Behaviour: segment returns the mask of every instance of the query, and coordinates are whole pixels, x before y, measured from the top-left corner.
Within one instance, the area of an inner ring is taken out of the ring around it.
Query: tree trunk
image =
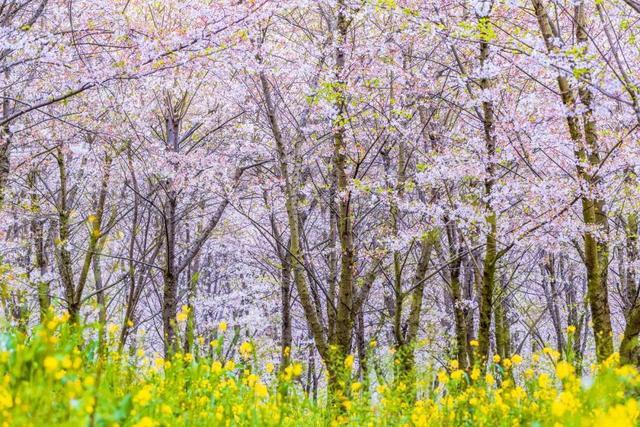
[[[409,401],[415,400],[416,383],[414,350],[419,330],[422,305],[427,272],[431,257],[432,251],[438,236],[437,232],[432,231],[425,234],[420,243],[420,255],[413,280],[411,292],[411,304],[409,314],[406,325],[406,335],[402,334],[396,338],[397,342],[397,350],[395,354],[397,364],[395,374],[395,381],[397,384],[402,383],[408,388],[406,395]]]
[[[640,305],[638,299],[638,287],[636,281],[635,263],[637,259],[637,242],[638,222],[636,213],[631,213],[627,218],[626,230],[627,270],[625,287],[627,303],[627,308],[625,311],[625,315],[627,322],[620,347],[621,362],[629,364],[634,364],[640,367],[640,347],[638,341],[638,337],[640,334]]]
[[[12,135],[8,123],[0,127],[0,209],[2,209],[4,205],[4,195],[10,170],[10,152],[12,141]],[[2,103],[2,113],[4,120],[14,112],[10,101],[11,96],[6,96]]]
[[[467,327],[462,299],[461,278],[461,269],[462,261],[461,246],[459,242],[455,223],[446,218],[446,223],[447,237],[449,249],[449,280],[455,323],[456,347],[456,357],[462,370],[469,367],[469,358],[467,352],[467,345],[468,341],[467,332]]]
[[[51,303],[50,288],[50,281],[42,279],[46,273],[47,263],[47,259],[45,255],[45,244],[43,224],[43,219],[39,217],[40,213],[40,201],[36,191],[37,171],[34,170],[29,173],[28,179],[30,194],[31,211],[33,216],[30,225],[33,241],[35,263],[34,267],[37,271],[38,275],[38,280],[36,283],[38,294],[38,300],[40,321],[44,322],[48,314]]]
[[[305,278],[305,269],[304,254],[302,249],[299,222],[298,207],[298,195],[294,181],[295,177],[291,177],[289,170],[289,163],[296,163],[296,159],[289,161],[286,148],[277,117],[275,105],[272,98],[270,85],[265,74],[262,71],[259,75],[263,95],[265,100],[266,113],[268,118],[275,143],[279,169],[284,185],[285,205],[289,227],[290,239],[289,251],[294,282],[302,306],[313,338],[317,349],[324,361],[329,361],[328,347],[324,329],[318,314]]]
[[[178,276],[176,270],[176,261],[175,246],[176,232],[175,228],[176,222],[176,199],[170,196],[166,203],[165,210],[165,263],[163,277],[164,281],[163,288],[163,296],[162,315],[164,335],[164,344],[165,356],[169,356],[175,349],[176,330],[177,300],[177,296]]]
[[[492,101],[482,101],[482,115],[486,156],[484,191],[486,218],[488,229],[485,242],[485,254],[483,264],[482,284],[478,336],[479,334],[479,356],[483,365],[486,361],[489,353],[492,310],[494,302],[493,297],[495,285],[495,274],[498,257],[497,248],[497,215],[493,208],[491,199],[495,182],[495,166],[496,146],[494,106]],[[485,36],[481,34],[479,60],[482,68],[489,59],[490,45]],[[493,82],[488,78],[481,78],[479,83],[483,91],[489,90]],[[491,24],[488,16],[478,18],[478,26],[488,28]]]
[[[291,257],[289,253],[287,253],[284,258],[281,273],[281,313],[282,317],[281,332],[281,369],[290,364],[290,358],[292,343],[292,330],[291,307]]]
[[[344,47],[347,42],[347,34],[349,23],[346,13],[347,6],[343,0],[339,0],[337,6],[337,38],[335,46],[335,66],[334,70],[337,114],[333,124],[333,140],[334,144],[333,161],[333,171],[336,175],[338,202],[338,216],[337,221],[339,242],[341,251],[336,323],[334,344],[336,348],[336,358],[341,362],[349,351],[353,329],[353,305],[354,291],[353,287],[355,256],[353,241],[351,202],[351,195],[347,170],[347,146],[345,138],[346,126],[348,121],[346,83],[344,74],[345,62],[345,56]]]
[[[576,108],[576,97],[568,81],[563,75],[558,75],[557,79],[563,103],[570,112],[566,118],[575,153],[577,174],[581,187],[582,214],[586,229],[583,236],[584,244],[584,259],[587,275],[587,291],[591,312],[595,339],[597,360],[602,361],[613,353],[613,338],[608,293],[607,275],[608,267],[608,246],[606,240],[599,240],[594,233],[596,229],[608,234],[608,221],[604,207],[605,203],[596,194],[602,180],[598,172],[601,163],[596,125],[592,110],[592,96],[589,86],[590,74],[587,70],[582,76],[578,89],[578,95],[583,106],[581,115],[573,114]],[[549,53],[554,53],[558,50],[553,41],[560,36],[554,27],[541,0],[532,0],[541,32],[546,46]],[[582,3],[575,7],[575,34],[577,42],[587,48],[586,20],[584,7]],[[582,130],[578,117],[582,118]]]
[[[511,339],[507,313],[507,305],[506,300],[502,299],[501,301],[496,302],[495,306],[494,317],[495,331],[496,351],[503,359],[511,356]]]
[[[547,309],[551,317],[556,337],[556,349],[562,354],[564,354],[566,349],[565,346],[564,334],[560,314],[558,302],[557,279],[555,268],[555,260],[552,254],[546,254],[544,258],[542,269],[545,274],[543,278],[543,287],[547,304]]]
[[[58,147],[56,157],[58,165],[59,177],[59,197],[57,209],[58,211],[58,235],[56,243],[56,249],[57,261],[60,278],[64,288],[64,294],[68,312],[70,316],[70,320],[75,324],[79,319],[79,307],[75,303],[75,288],[71,260],[71,254],[68,249],[70,234],[70,211],[67,205],[68,200],[67,177],[67,173],[64,155]]]

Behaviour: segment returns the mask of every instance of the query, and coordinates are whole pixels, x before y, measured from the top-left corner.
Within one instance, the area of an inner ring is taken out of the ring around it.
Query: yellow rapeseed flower
[[[84,408],[86,413],[90,415],[94,412],[95,408],[95,401],[94,397],[90,397],[86,403]]]
[[[251,343],[245,341],[240,345],[239,350],[239,351],[241,355],[244,359],[248,359],[250,357],[253,350],[253,347]]]
[[[633,398],[629,398],[624,404],[618,404],[611,407],[605,412],[601,411],[598,415],[593,424],[594,425],[605,427],[632,427],[636,426],[640,416],[640,406],[637,399]]]
[[[3,387],[0,387],[0,410],[5,409],[11,408],[13,405],[13,399],[11,394],[8,390]]]
[[[303,366],[299,363],[295,363],[292,365],[292,372],[295,377],[297,377],[301,375],[303,371]]]
[[[560,418],[561,417],[568,413],[573,413],[580,407],[580,403],[574,396],[571,392],[567,391],[562,391],[558,396],[553,402],[551,408],[553,415]]]
[[[220,321],[218,325],[218,331],[219,333],[223,333],[227,330],[228,326],[227,322],[225,321]]]
[[[259,378],[257,375],[253,374],[249,374],[246,379],[246,384],[252,387],[258,382]]]
[[[152,385],[144,385],[136,394],[133,398],[134,404],[142,406],[146,406],[150,402],[152,398]]]
[[[354,363],[354,355],[350,354],[348,355],[347,355],[344,361],[344,365],[346,369],[351,369]]]
[[[47,372],[51,373],[55,371],[58,368],[59,364],[58,360],[55,357],[51,356],[47,356],[44,360],[44,367]]]
[[[533,369],[529,368],[524,371],[524,375],[526,379],[530,379],[533,378],[534,374],[534,373]]]
[[[485,376],[485,381],[487,384],[487,385],[491,386],[495,384],[495,379],[493,375],[489,373],[488,372]]]
[[[481,375],[481,372],[479,368],[478,367],[474,367],[471,372],[471,376],[470,374],[471,379],[475,381],[479,379]]]
[[[260,398],[267,397],[268,395],[268,389],[267,387],[264,383],[257,381],[254,386],[254,390],[255,396]]]
[[[544,373],[541,373],[538,377],[538,386],[543,389],[548,388],[552,385],[552,383],[551,379],[548,374]]]
[[[72,362],[71,358],[67,355],[65,355],[62,360],[61,364],[64,369],[70,369],[72,366]]]
[[[55,330],[58,325],[58,323],[57,319],[53,319],[49,321],[46,324],[47,329],[51,330],[51,331]]]
[[[462,379],[464,375],[464,371],[463,371],[459,369],[455,369],[451,374],[451,378],[456,381],[458,381]]]
[[[449,380],[449,378],[445,370],[440,370],[437,375],[438,381],[443,384],[447,384]]]
[[[154,361],[155,367],[158,369],[162,369],[165,365],[165,359],[160,357],[156,357]]]
[[[548,355],[554,360],[558,359],[560,355],[560,353],[556,350],[552,349],[548,347],[544,347],[546,348],[543,348],[543,353]]]
[[[154,427],[158,425],[156,421],[151,418],[147,416],[141,418],[138,422],[133,425],[133,427]]]
[[[569,363],[563,360],[557,363],[555,373],[556,371],[556,376],[561,380],[567,379],[573,375],[575,371],[575,368]]]
[[[215,417],[218,421],[222,421],[224,418],[224,407],[222,406],[218,406],[216,409]]]

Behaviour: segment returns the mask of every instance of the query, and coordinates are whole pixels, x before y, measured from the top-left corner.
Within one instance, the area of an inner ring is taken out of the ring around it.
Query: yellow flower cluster
[[[184,304],[181,308],[180,312],[176,315],[176,320],[179,322],[186,322],[187,319],[191,310],[189,306],[185,305]]]
[[[398,352],[387,360],[370,345],[365,362],[353,354],[346,355],[333,366],[330,389],[313,390],[313,383],[306,382],[305,366],[296,360],[279,367],[276,363],[259,360],[267,351],[254,342],[242,342],[232,349],[220,334],[216,340],[223,351],[214,352],[199,339],[198,345],[206,347],[207,355],[197,349],[174,354],[168,358],[148,356],[143,352],[123,352],[108,344],[90,357],[84,357],[81,334],[75,334],[61,318],[52,318],[39,328],[30,341],[14,338],[6,340],[12,347],[0,350],[0,420],[8,425],[54,425],[62,420],[69,425],[86,425],[94,415],[114,426],[158,427],[164,425],[249,425],[282,426],[309,425],[418,426],[435,425],[586,426],[634,426],[640,424],[640,372],[633,366],[619,366],[619,355],[614,355],[583,375],[584,369],[549,347],[526,357],[515,354],[494,357],[487,366],[465,366],[455,358],[434,368],[424,367],[409,375],[401,376]],[[322,367],[309,363],[309,379],[321,373]],[[287,358],[297,355],[295,348],[283,351]],[[222,321],[217,327],[218,334],[224,333],[227,327]]]

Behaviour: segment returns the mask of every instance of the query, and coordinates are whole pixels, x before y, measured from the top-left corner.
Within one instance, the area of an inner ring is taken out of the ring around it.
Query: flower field
[[[224,356],[226,324],[220,324],[217,338],[209,342],[199,339],[199,354],[177,353],[169,360],[140,351],[121,353],[110,343],[116,330],[105,331],[104,340],[80,338],[98,332],[86,325],[80,335],[64,316],[53,318],[27,334],[8,328],[0,336],[0,415],[3,426],[81,425],[146,427],[180,425],[207,426],[248,425],[257,426],[330,425],[557,426],[637,426],[640,413],[640,375],[634,367],[618,365],[616,354],[602,364],[588,368],[586,375],[579,375],[570,360],[559,360],[560,354],[546,347],[525,360],[519,354],[507,359],[495,358],[485,374],[477,367],[466,371],[460,370],[455,359],[445,368],[426,369],[416,375],[417,399],[411,398],[406,384],[384,379],[394,368],[382,365],[382,375],[369,375],[365,381],[357,381],[352,355],[344,360],[346,375],[338,381],[341,387],[329,405],[322,390],[315,400],[304,393],[299,380],[307,371],[303,364],[294,361],[282,370],[270,362],[264,363],[256,357],[256,350],[251,342],[240,343],[229,358]],[[371,359],[376,357],[376,342],[370,344]]]

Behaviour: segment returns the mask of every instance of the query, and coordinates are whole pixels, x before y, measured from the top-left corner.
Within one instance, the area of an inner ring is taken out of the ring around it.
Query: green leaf
[[[128,394],[123,397],[119,403],[117,408],[114,414],[114,419],[120,422],[125,421],[129,415],[133,407],[132,398],[131,394]]]

